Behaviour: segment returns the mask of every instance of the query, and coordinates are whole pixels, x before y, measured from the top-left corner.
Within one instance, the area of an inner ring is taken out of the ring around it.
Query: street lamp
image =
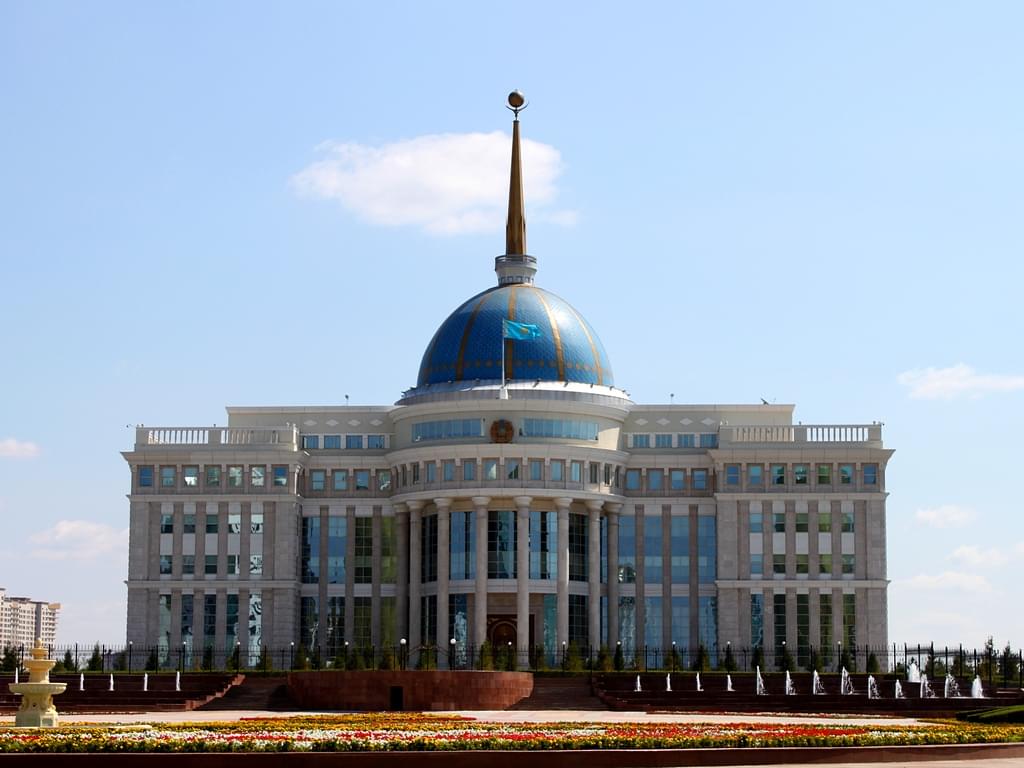
[[[400,639],[400,668],[403,672],[406,668],[406,651],[407,641],[404,637]]]
[[[511,671],[515,668],[514,660],[515,662],[514,656],[513,645],[512,641],[508,641],[508,670]]]
[[[676,650],[676,641],[671,641],[671,657],[670,659],[671,669],[674,673],[677,659]]]
[[[455,654],[456,650],[456,645],[457,643],[456,638],[452,637],[449,642],[450,647],[449,660],[449,669],[453,669],[456,668]]]
[[[187,645],[187,641],[183,641],[182,644],[181,652],[179,656],[179,666],[182,673],[184,672],[184,659],[186,651]]]
[[[236,641],[235,655],[236,671],[236,675],[240,670],[240,641]]]
[[[128,645],[128,669],[129,675],[132,671],[132,656],[133,642],[129,640]]]
[[[840,672],[842,667],[842,644],[840,640],[837,644],[837,672]]]
[[[295,644],[293,640],[290,644],[290,661],[289,668],[294,669],[295,652],[294,649]]]

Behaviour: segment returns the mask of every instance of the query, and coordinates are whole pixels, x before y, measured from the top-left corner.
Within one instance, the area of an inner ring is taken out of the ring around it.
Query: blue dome
[[[614,384],[609,359],[597,334],[578,312],[563,299],[531,284],[512,284],[493,287],[471,298],[455,310],[443,323],[433,337],[421,361],[417,386],[467,380],[501,380],[502,319],[539,326],[540,339],[524,341],[505,340],[505,371],[507,380],[527,380],[564,381],[609,386]]]

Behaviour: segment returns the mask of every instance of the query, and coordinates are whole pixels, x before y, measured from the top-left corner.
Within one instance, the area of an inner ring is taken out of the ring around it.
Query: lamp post
[[[450,649],[449,656],[449,669],[456,669],[456,647],[457,643],[456,638],[452,637],[449,642]]]
[[[788,671],[788,661],[786,655],[786,641],[782,640],[781,644],[782,650],[782,658],[781,660],[783,669]]]
[[[837,644],[837,664],[836,671],[840,672],[842,668],[842,644],[840,640]]]
[[[236,674],[240,671],[240,641],[236,640],[235,654]]]
[[[399,663],[401,671],[405,671],[406,667],[406,653],[407,641],[404,637],[400,639],[400,656]]]
[[[181,652],[179,655],[179,671],[184,673],[184,661],[187,645],[187,640],[182,642]]]
[[[508,641],[508,670],[511,671],[515,668],[514,650],[512,641]]]
[[[290,658],[289,669],[294,669],[295,656],[295,652],[294,648],[295,644],[293,640],[290,644]]]
[[[671,643],[671,655],[670,659],[671,671],[674,672],[675,670],[677,660],[676,649],[676,641],[673,640]]]
[[[734,663],[732,659],[731,648],[731,641],[727,641],[726,646],[726,652],[725,661],[726,671],[728,672],[732,671],[729,667],[733,666]]]
[[[128,645],[128,669],[129,675],[132,671],[132,658],[133,642],[129,640]]]

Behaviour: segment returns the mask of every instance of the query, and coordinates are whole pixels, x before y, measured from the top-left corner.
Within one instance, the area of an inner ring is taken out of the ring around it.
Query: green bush
[[[965,721],[986,724],[996,724],[1000,723],[1011,724],[1024,724],[1024,704],[1011,706],[963,712],[958,715],[958,719]]]

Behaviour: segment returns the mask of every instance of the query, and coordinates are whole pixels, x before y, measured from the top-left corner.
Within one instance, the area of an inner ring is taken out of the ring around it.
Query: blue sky
[[[804,423],[885,423],[885,442],[897,451],[888,471],[890,637],[900,642],[1024,643],[1013,581],[1024,563],[1019,444],[1024,425],[1021,287],[1024,107],[1020,98],[1024,9],[1019,3],[518,3],[495,9],[479,3],[0,3],[0,318],[4,332],[0,421],[0,584],[13,593],[62,602],[61,641],[123,640],[128,471],[118,452],[131,446],[130,425],[224,424],[227,405],[391,403],[413,382],[421,352],[448,311],[493,282],[492,257],[502,250],[509,119],[503,97],[519,87],[532,103],[523,116],[529,250],[540,260],[539,284],[569,299],[600,333],[619,382],[640,402],[793,402]]]

